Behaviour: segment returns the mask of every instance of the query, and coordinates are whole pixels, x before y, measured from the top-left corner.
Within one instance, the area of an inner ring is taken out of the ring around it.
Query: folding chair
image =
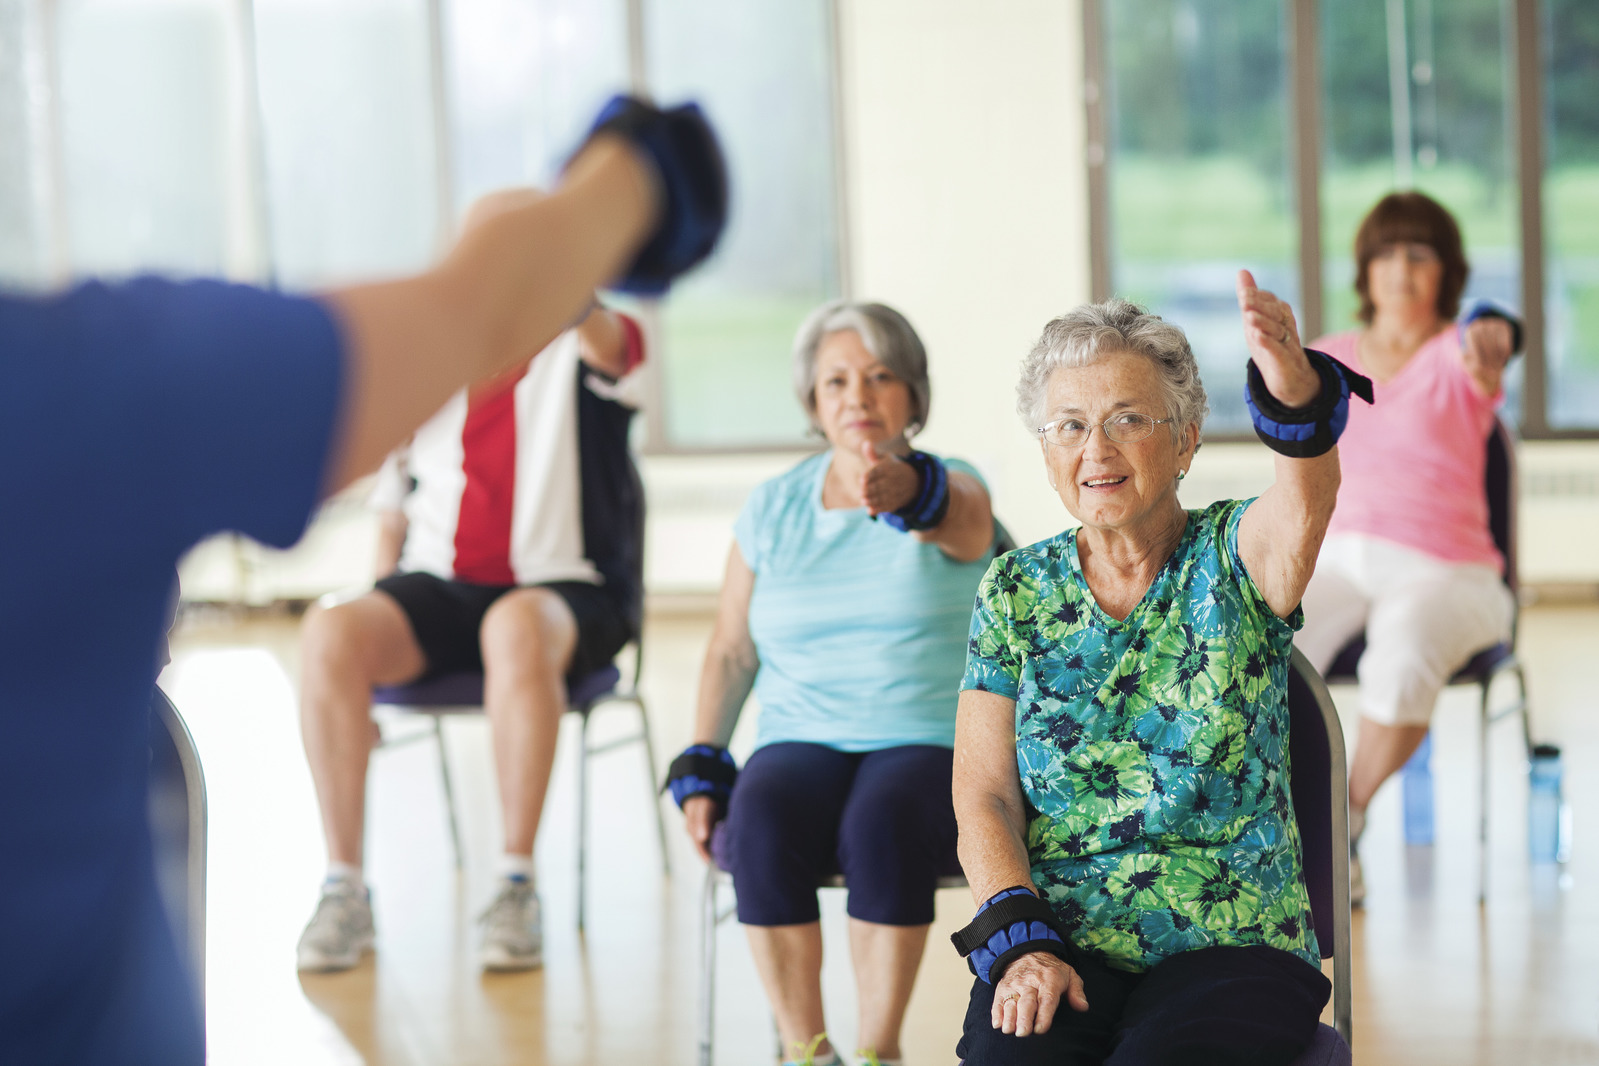
[[[1351,928],[1347,772],[1342,726],[1327,687],[1306,658],[1296,649],[1292,653],[1288,685],[1290,790],[1302,847],[1302,867],[1311,905],[1313,923],[1323,959],[1333,958],[1333,1027],[1320,1024],[1314,1044],[1296,1061],[1294,1066],[1347,1066],[1352,1058]]]
[[[203,772],[191,734],[170,699],[158,687],[153,690],[150,708],[150,764],[149,809],[158,881],[174,932],[183,939],[194,981],[197,1001],[203,1004],[205,977],[207,833],[207,798]]]
[[[645,757],[645,783],[654,809],[663,871],[670,874],[664,823],[656,793],[654,753],[647,708],[638,687],[642,664],[642,642],[635,640],[631,678],[624,686],[621,673],[613,664],[568,684],[568,712],[579,715],[580,729],[577,795],[577,927],[581,932],[586,926],[586,854],[588,811],[588,758],[631,743],[642,743]],[[430,716],[433,730],[381,742],[380,748],[388,748],[431,736],[436,741],[453,851],[458,870],[462,864],[462,847],[442,721],[448,716],[483,713],[483,674],[474,672],[448,674],[419,683],[377,688],[372,696],[374,705],[388,706],[402,713]],[[594,709],[611,702],[635,706],[639,717],[639,731],[598,744],[591,744],[588,738],[589,720]]]
[[[1479,689],[1479,767],[1480,845],[1479,902],[1485,901],[1488,876],[1489,787],[1489,733],[1491,726],[1512,715],[1519,715],[1525,751],[1531,752],[1530,716],[1525,672],[1515,653],[1520,608],[1513,618],[1511,639],[1478,652],[1449,680],[1448,685],[1476,685]],[[1517,552],[1517,473],[1513,440],[1505,423],[1497,418],[1488,440],[1485,480],[1490,528],[1494,541],[1505,561],[1504,581],[1514,598],[1519,590]],[[1330,667],[1325,680],[1328,685],[1357,684],[1357,664],[1367,645],[1363,632],[1341,650]],[[1507,706],[1494,712],[1489,704],[1493,684],[1501,675],[1515,679],[1518,698]]]

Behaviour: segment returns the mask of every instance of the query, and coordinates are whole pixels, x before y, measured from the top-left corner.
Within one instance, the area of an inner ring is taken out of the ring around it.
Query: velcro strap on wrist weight
[[[1351,392],[1369,404],[1375,400],[1371,381],[1322,352],[1304,348],[1305,355],[1321,379],[1321,388],[1316,398],[1307,406],[1295,408],[1284,405],[1268,391],[1258,368],[1252,359],[1248,365],[1245,398],[1257,436],[1274,451],[1295,458],[1311,458],[1324,454],[1334,446],[1345,428]]]
[[[961,956],[966,958],[973,973],[986,983],[995,984],[1010,963],[1024,954],[1042,952],[1066,959],[1066,941],[1059,929],[1052,908],[1026,887],[1018,886],[998,892],[982,905],[971,923],[951,936],[952,942]]]
[[[933,529],[942,523],[948,512],[950,501],[947,470],[944,463],[936,457],[920,451],[912,451],[901,459],[915,468],[918,476],[918,489],[911,502],[893,512],[886,513],[881,516],[885,522],[902,532]]]
[[[669,768],[665,789],[669,791],[680,809],[688,798],[699,795],[709,795],[719,803],[726,804],[738,773],[736,764],[727,749],[711,745],[698,744],[691,746],[673,760]]]

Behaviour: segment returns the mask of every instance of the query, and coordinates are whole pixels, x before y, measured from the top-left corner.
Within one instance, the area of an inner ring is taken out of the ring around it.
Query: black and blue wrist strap
[[[1254,360],[1248,364],[1245,398],[1257,436],[1274,451],[1295,458],[1310,458],[1322,455],[1334,446],[1345,428],[1351,393],[1369,403],[1375,402],[1372,381],[1322,352],[1304,348],[1305,355],[1321,379],[1321,389],[1315,400],[1303,407],[1294,408],[1284,405],[1269,392]]]
[[[997,982],[1011,962],[1025,954],[1042,952],[1066,959],[1066,940],[1060,931],[1052,908],[1028,887],[1016,886],[996,893],[980,906],[971,924],[952,935],[952,943],[978,978],[991,985]]]
[[[696,744],[689,747],[672,761],[665,786],[680,809],[688,798],[699,795],[709,795],[719,803],[726,805],[738,772],[734,759],[725,748],[703,744]]]
[[[902,532],[934,529],[942,523],[948,512],[950,501],[947,470],[944,463],[936,457],[920,451],[913,451],[899,458],[915,468],[918,476],[918,490],[911,502],[895,511],[885,513],[880,516],[887,524]]]

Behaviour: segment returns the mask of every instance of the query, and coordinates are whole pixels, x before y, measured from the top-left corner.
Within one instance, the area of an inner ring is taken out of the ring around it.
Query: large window
[[[661,443],[690,447],[793,443],[802,440],[807,423],[789,387],[789,345],[805,313],[839,291],[829,4],[821,0],[766,4],[737,0],[650,0],[645,4],[649,81],[663,99],[698,98],[717,122],[735,179],[733,215],[716,260],[681,285],[663,312],[667,370],[659,430]]]
[[[669,102],[699,99],[723,135],[735,189],[731,225],[715,258],[658,305],[641,311],[663,343],[646,422],[649,445],[662,450],[804,445],[805,423],[787,384],[789,343],[804,313],[841,289],[831,0],[758,4],[726,0],[0,0],[0,140],[11,150],[0,152],[0,286],[39,287],[76,275],[219,274],[300,289],[413,272],[436,255],[472,199],[497,186],[550,183],[607,96],[633,88]]]
[[[1382,194],[1397,188],[1419,188],[1448,206],[1461,222],[1472,270],[1465,297],[1490,297],[1522,310],[1531,343],[1508,377],[1509,409],[1529,435],[1599,435],[1599,117],[1599,4],[1573,0],[1085,0],[1090,69],[1107,91],[1089,95],[1089,125],[1105,147],[1103,160],[1091,150],[1096,295],[1121,294],[1147,302],[1189,330],[1216,409],[1210,426],[1219,437],[1247,427],[1238,395],[1244,351],[1230,286],[1232,271],[1243,265],[1295,303],[1307,336],[1355,327],[1353,237],[1360,218]]]
[[[1119,0],[1104,5],[1112,72],[1109,97],[1114,163],[1109,177],[1111,265],[1115,291],[1181,324],[1190,336],[1212,403],[1212,432],[1247,431],[1249,422],[1243,399],[1245,368],[1239,357],[1235,280],[1237,268],[1248,265],[1259,282],[1291,300],[1298,296],[1283,48],[1283,24],[1280,0]]]
[[[1599,5],[1589,0],[1545,0],[1543,15],[1544,96],[1547,134],[1543,205],[1544,217],[1548,422],[1556,430],[1599,428]]]

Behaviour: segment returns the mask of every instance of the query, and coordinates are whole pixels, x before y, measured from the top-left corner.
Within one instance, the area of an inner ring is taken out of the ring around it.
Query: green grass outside
[[[790,345],[801,320],[824,298],[820,296],[772,297],[702,291],[676,293],[666,306],[664,315],[666,432],[669,440],[679,446],[719,446],[802,442],[808,425],[790,387]]]

